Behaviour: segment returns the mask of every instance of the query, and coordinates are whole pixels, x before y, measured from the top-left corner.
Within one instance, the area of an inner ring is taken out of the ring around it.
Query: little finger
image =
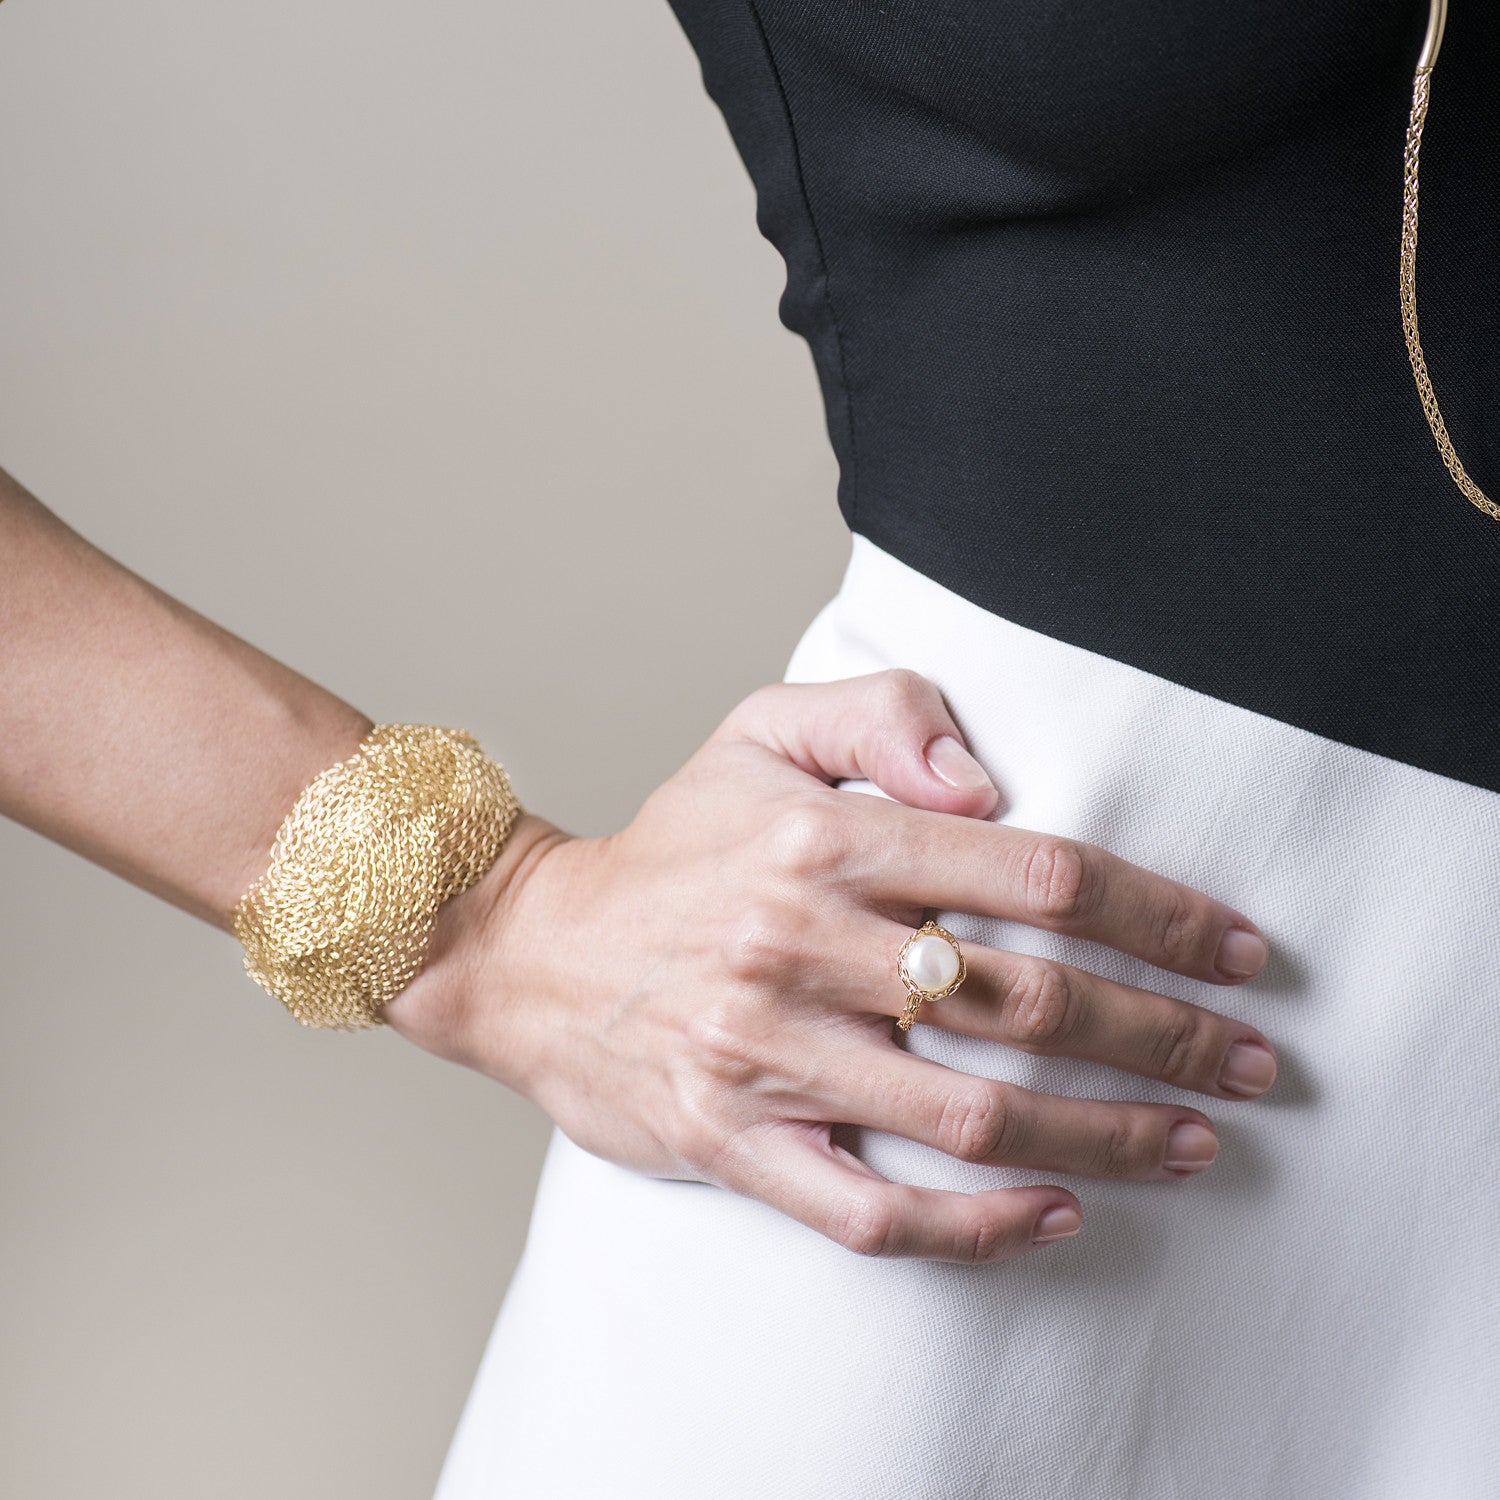
[[[1083,1221],[1078,1200],[1063,1187],[1017,1187],[967,1193],[892,1182],[831,1140],[827,1124],[783,1120],[744,1131],[718,1156],[715,1175],[725,1186],[765,1202],[861,1256],[923,1258],[962,1263],[986,1262],[1015,1257],[1038,1245],[1074,1234]]]

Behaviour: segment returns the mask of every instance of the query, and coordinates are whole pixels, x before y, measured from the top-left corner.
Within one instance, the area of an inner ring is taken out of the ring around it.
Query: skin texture
[[[406,1040],[523,1092],[587,1151],[656,1175],[710,1182],[763,1200],[857,1253],[980,1262],[1021,1253],[1077,1229],[1082,1204],[1062,1185],[961,1193],[890,1183],[830,1139],[836,1122],[892,1130],[961,1158],[1092,1177],[1164,1180],[1207,1167],[1215,1146],[1210,1117],[1191,1106],[1060,1098],[948,1068],[902,1049],[894,1022],[907,998],[892,971],[893,954],[931,907],[995,915],[1108,944],[1173,972],[1223,985],[1242,982],[1265,963],[1265,944],[1251,920],[1221,902],[1085,843],[991,821],[999,793],[953,740],[962,740],[936,687],[901,668],[826,684],[771,683],[746,697],[621,831],[580,839],[532,811],[522,814],[492,870],[440,911],[424,969],[384,1014]],[[225,931],[238,896],[264,870],[274,833],[299,792],[319,771],[350,754],[371,723],[360,711],[162,593],[91,546],[0,471],[0,810]],[[943,1025],[1035,1052],[1088,1058],[1224,1100],[1252,1097],[1275,1075],[1269,1044],[1257,1029],[1209,1010],[1060,964],[965,942],[967,978],[956,994],[923,1007],[919,1024]],[[1222,1083],[1230,1051],[1262,1061],[1260,1086]],[[843,777],[866,777],[894,801],[833,787]]]

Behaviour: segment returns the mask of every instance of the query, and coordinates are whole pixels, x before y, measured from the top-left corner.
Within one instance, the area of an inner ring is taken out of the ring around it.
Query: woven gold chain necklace
[[[1422,406],[1442,458],[1458,488],[1473,505],[1492,518],[1500,519],[1500,505],[1490,499],[1470,477],[1456,452],[1443,419],[1426,366],[1418,331],[1415,278],[1418,217],[1418,165],[1422,133],[1428,110],[1431,75],[1436,64],[1446,18],[1447,0],[1431,0],[1428,27],[1414,76],[1412,105],[1406,138],[1404,165],[1405,186],[1401,242],[1400,293],[1403,325],[1409,356]]]

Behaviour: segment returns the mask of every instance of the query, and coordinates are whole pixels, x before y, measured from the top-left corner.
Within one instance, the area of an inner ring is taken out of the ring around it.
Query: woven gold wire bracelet
[[[350,1030],[385,1024],[378,1010],[410,983],[424,961],[439,905],[479,880],[498,856],[521,809],[504,770],[464,731],[428,725],[381,724],[369,732],[351,757],[319,774],[300,795],[275,836],[269,868],[242,896],[233,913],[233,929],[243,945],[245,971],[305,1025]]]

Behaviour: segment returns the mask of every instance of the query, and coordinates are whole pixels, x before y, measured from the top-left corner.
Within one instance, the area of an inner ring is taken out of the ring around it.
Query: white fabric
[[[1193,1103],[1218,1123],[1221,1155],[1203,1175],[1165,1183],[1118,1182],[970,1165],[907,1139],[864,1129],[855,1149],[889,1178],[957,1188],[1062,1181],[1080,1196],[1086,1221],[1078,1238],[987,1266],[858,1257],[763,1205],[711,1186],[649,1178],[590,1155],[554,1131],[527,1243],[445,1465],[437,1500],[1315,1500],[1479,1500],[1500,1495],[1500,1092],[1500,1012],[1500,795],[1321,738],[1028,630],[970,604],[856,535],[842,588],[809,625],[786,670],[788,680],[823,681],[904,663],[938,684],[970,746],[1009,798],[1008,822],[1090,840],[1223,899],[1260,923],[1273,945],[1269,969],[1237,989],[1183,979],[1103,947],[957,911],[935,914],[962,939],[1049,955],[1249,1019],[1277,1046],[1280,1077],[1264,1099],[1226,1103],[1096,1064],[1037,1057],[919,1023],[907,1045],[951,1066],[1064,1094]]]

